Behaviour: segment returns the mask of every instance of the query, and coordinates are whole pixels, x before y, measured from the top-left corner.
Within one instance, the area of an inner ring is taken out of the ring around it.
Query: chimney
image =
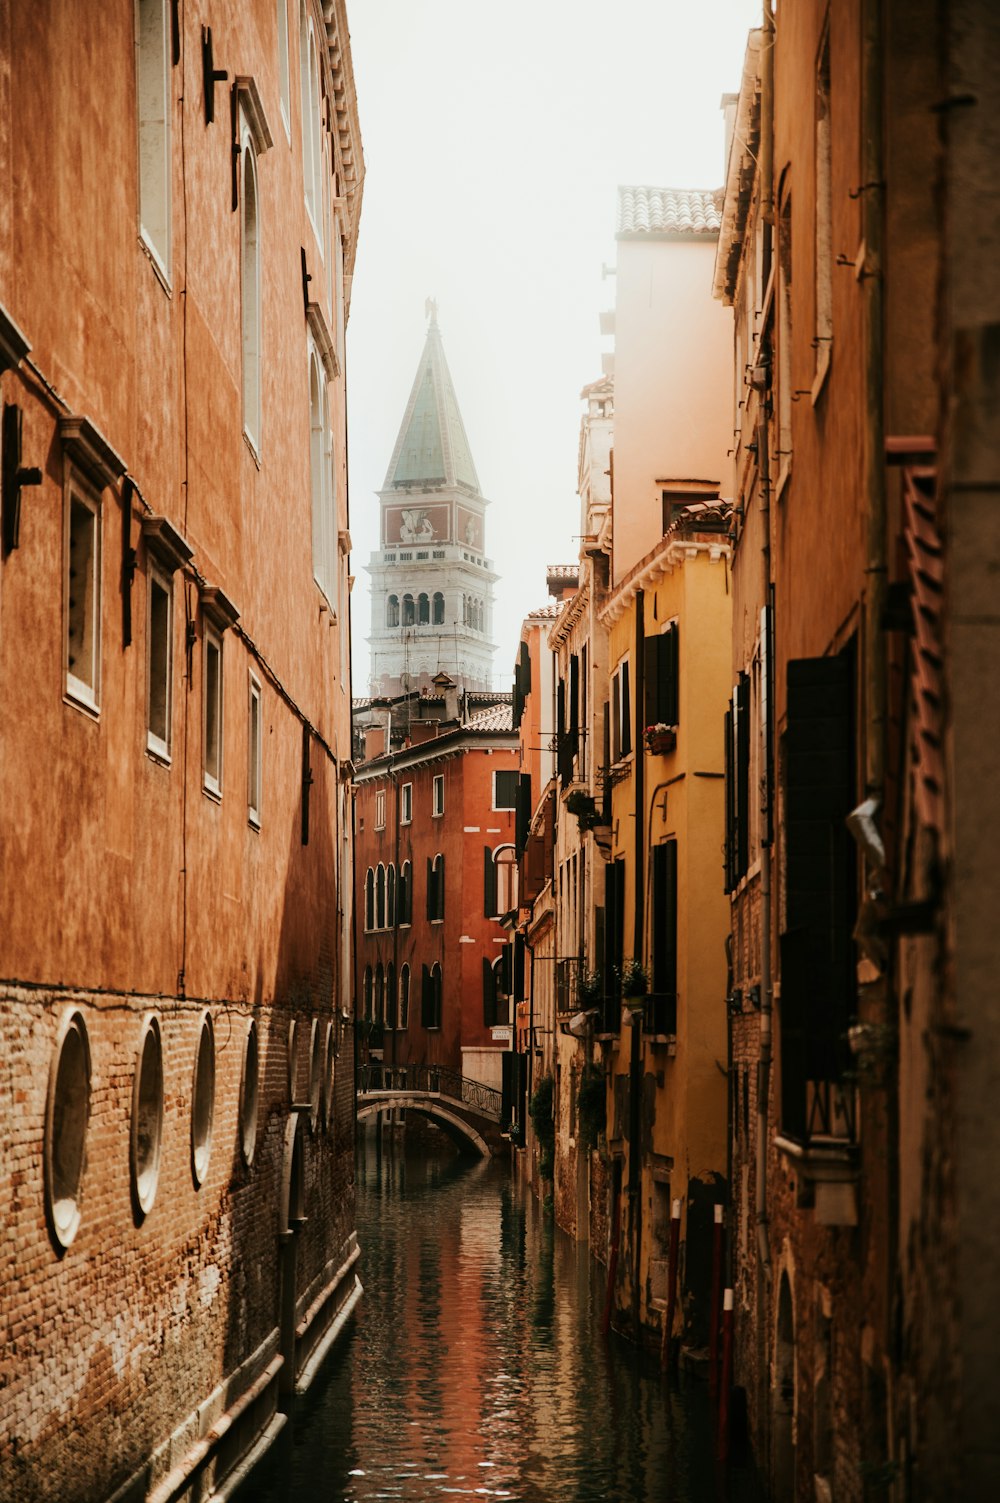
[[[384,755],[386,748],[385,726],[376,725],[365,727],[365,759],[369,760]]]
[[[457,684],[443,671],[434,676],[433,682],[437,692],[444,699],[444,709],[443,722],[448,723],[459,723],[459,690]]]
[[[438,735],[439,721],[428,719],[423,719],[412,722],[410,729],[410,744],[418,745],[434,739]]]

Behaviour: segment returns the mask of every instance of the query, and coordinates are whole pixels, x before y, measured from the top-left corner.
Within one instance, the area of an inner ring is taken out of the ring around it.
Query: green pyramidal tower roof
[[[445,486],[464,486],[479,494],[479,483],[449,370],[445,358],[434,304],[424,348],[385,480],[384,490],[408,488],[417,490]]]

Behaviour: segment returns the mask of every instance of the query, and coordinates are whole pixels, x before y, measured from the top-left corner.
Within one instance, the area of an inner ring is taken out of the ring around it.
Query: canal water
[[[749,1474],[720,1473],[713,1460],[711,1414],[703,1384],[692,1378],[662,1379],[657,1366],[620,1339],[602,1337],[603,1274],[529,1194],[512,1182],[508,1165],[457,1157],[449,1145],[387,1143],[379,1156],[370,1132],[358,1159],[358,1231],[363,1250],[360,1271],[365,1290],[350,1336],[289,1428],[240,1497],[266,1503],[367,1503],[371,1500],[509,1499],[519,1503],[591,1503],[591,1499],[686,1503],[696,1500],[758,1500]]]

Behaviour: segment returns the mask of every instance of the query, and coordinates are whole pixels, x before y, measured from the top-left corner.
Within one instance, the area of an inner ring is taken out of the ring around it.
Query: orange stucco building
[[[353,1270],[349,608],[344,336],[364,171],[344,5],[214,3],[204,15],[153,0],[130,7],[13,6],[0,19],[7,97],[0,121],[0,149],[15,196],[0,228],[3,486],[0,603],[2,932],[0,936],[0,1099],[7,1128],[0,1158],[5,1217],[2,1323],[12,1338],[0,1360],[0,1493],[26,1498],[173,1495],[216,1488],[278,1432],[295,1391],[307,1386],[357,1284]]]

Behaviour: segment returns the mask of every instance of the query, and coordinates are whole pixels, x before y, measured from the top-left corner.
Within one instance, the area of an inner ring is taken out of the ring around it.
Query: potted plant
[[[668,753],[674,750],[676,746],[676,728],[660,721],[645,728],[643,734],[644,742],[647,750],[653,754],[660,755]]]
[[[633,1011],[641,1011],[649,988],[648,974],[640,962],[633,957],[624,962],[620,972],[621,992],[626,1007]]]
[[[594,797],[588,794],[583,789],[573,789],[569,794],[566,800],[567,812],[574,815],[578,818],[581,832],[593,829],[599,822],[598,814]]]
[[[577,976],[576,987],[578,1004],[582,1010],[586,1010],[597,1005],[603,997],[603,978],[598,970],[581,970]]]

